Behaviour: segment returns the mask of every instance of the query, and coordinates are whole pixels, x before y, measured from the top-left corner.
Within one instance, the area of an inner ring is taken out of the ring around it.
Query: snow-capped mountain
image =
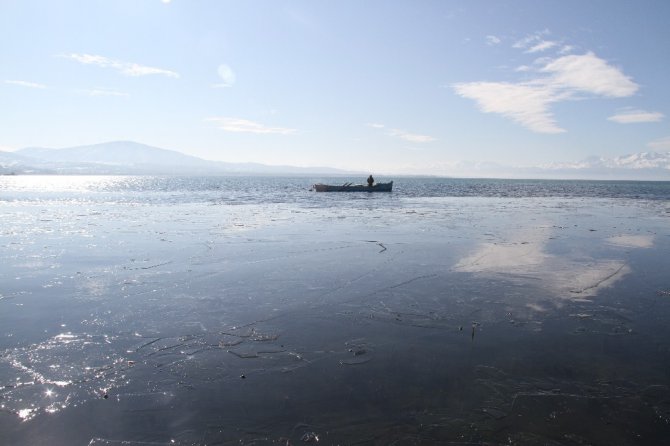
[[[530,165],[524,166],[487,162],[473,162],[463,161],[451,164],[436,165],[434,171],[439,175],[461,177],[496,178],[537,179],[585,179],[670,181],[670,152],[642,152],[610,158],[594,156],[575,162],[552,163],[534,166]]]
[[[556,163],[547,165],[543,167],[549,170],[554,169],[597,169],[601,168],[612,169],[664,169],[670,171],[670,152],[642,152],[610,158],[599,157],[593,156],[576,163]]]
[[[611,164],[607,167],[618,168],[641,169],[649,169],[647,168],[657,169],[655,168],[670,170],[670,152],[656,153],[658,152],[643,152],[641,153],[633,154],[617,157],[611,160]]]
[[[577,162],[565,163],[553,163],[540,166],[536,168],[526,168],[525,171],[534,173],[537,177],[544,178],[612,179],[629,180],[661,180],[666,181],[670,180],[670,152],[641,152],[609,158],[593,156]]]

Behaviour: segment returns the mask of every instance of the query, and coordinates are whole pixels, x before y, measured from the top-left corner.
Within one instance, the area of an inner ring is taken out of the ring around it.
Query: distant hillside
[[[25,148],[14,152],[20,155],[40,160],[44,162],[61,163],[72,163],[101,164],[115,166],[196,166],[200,167],[209,166],[211,162],[175,151],[163,149],[129,141],[112,142],[68,148],[57,149],[43,148]]]
[[[53,171],[39,167],[39,161],[16,153],[0,151],[0,174],[36,173],[41,173],[45,174],[50,173],[54,173]]]
[[[57,149],[45,148],[27,148],[12,152],[0,152],[0,174],[92,174],[169,175],[307,175],[367,175],[367,173],[347,171],[324,167],[271,166],[254,163],[227,163],[207,160],[177,152],[128,141],[119,141],[91,145]],[[462,162],[440,174],[461,177],[520,178],[604,179],[631,180],[661,180],[670,181],[670,152],[643,152],[611,158],[592,157],[576,162],[521,167],[489,163]]]
[[[206,160],[174,151],[150,146],[130,141],[117,141],[91,145],[57,149],[32,147],[21,149],[13,153],[0,152],[0,173],[49,173],[72,174],[212,174],[329,174],[336,175],[352,173],[341,170],[325,167],[270,166],[256,163],[229,163]]]

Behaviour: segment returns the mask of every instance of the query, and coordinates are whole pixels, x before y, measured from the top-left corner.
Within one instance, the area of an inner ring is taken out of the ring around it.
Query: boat
[[[386,183],[377,183],[371,186],[360,184],[346,183],[342,185],[328,185],[319,183],[312,186],[313,190],[317,192],[392,192],[393,181]]]

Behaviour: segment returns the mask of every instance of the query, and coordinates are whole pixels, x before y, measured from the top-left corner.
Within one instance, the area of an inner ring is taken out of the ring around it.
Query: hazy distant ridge
[[[122,166],[177,166],[181,165],[190,166],[208,166],[211,162],[175,151],[163,149],[129,141],[113,142],[59,149],[41,148],[26,148],[18,150],[17,154],[43,161],[58,163],[87,163]]]
[[[231,163],[211,161],[173,151],[129,141],[117,141],[98,144],[59,149],[39,148],[27,148],[12,152],[0,152],[0,173],[87,174],[159,174],[182,175],[253,174],[282,175],[290,174],[361,175],[361,172],[353,172],[324,167],[271,166],[255,163]],[[495,163],[478,163],[462,162],[445,172],[433,172],[444,176],[510,178],[618,179],[629,180],[670,180],[670,152],[642,152],[611,158],[594,156],[577,162],[548,164],[540,166],[508,166]],[[419,174],[432,172],[415,172]]]
[[[48,173],[71,174],[228,174],[234,173],[263,174],[309,174],[313,173],[332,174],[345,174],[349,172],[332,168],[323,167],[272,166],[255,163],[229,163],[206,160],[179,152],[155,147],[131,141],[117,141],[90,145],[58,149],[44,148],[24,148],[12,153],[8,152],[0,152],[0,173]]]

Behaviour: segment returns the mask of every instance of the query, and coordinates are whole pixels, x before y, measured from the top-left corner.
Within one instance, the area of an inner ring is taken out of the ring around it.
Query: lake
[[[364,178],[3,176],[0,187],[0,443],[40,445],[185,445],[356,444],[360,445],[477,444],[663,444],[670,432],[670,182],[563,181],[413,178],[376,178],[381,182],[394,179],[393,193],[317,193],[310,190],[312,183],[364,182]]]

